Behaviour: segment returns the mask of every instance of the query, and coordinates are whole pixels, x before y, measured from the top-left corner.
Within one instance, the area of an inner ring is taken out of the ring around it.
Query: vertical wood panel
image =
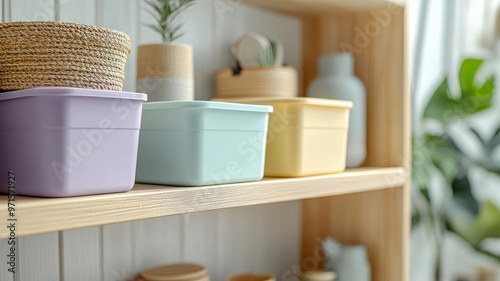
[[[100,227],[91,227],[89,228],[77,229],[60,232],[61,258],[61,280],[82,281],[86,281],[90,280],[97,281],[101,281],[101,263],[100,232]]]
[[[54,14],[55,0],[11,0],[11,21],[49,21],[54,20]]]
[[[18,263],[18,271],[15,276],[16,281],[32,280],[43,281],[56,281],[60,280],[59,253],[59,237],[58,233],[48,233],[19,238]]]
[[[181,237],[181,242],[183,245],[182,261],[184,262],[201,264],[207,267],[213,280],[224,280],[219,278],[218,279],[217,265],[219,261],[214,258],[217,253],[217,247],[218,243],[217,238],[218,234],[217,229],[218,213],[213,211],[205,212],[181,215],[181,224],[183,228],[183,237]]]
[[[59,21],[66,22],[72,22],[77,23],[94,25],[96,18],[95,11],[96,13],[95,0],[58,0],[59,6]]]
[[[404,43],[404,11],[384,10],[333,17],[325,17],[304,19],[303,45],[304,63],[304,81],[306,85],[317,76],[317,57],[324,52],[350,51],[354,53],[355,61],[355,73],[364,82],[367,89],[367,159],[364,165],[373,166],[408,166],[410,159],[409,151],[410,133],[408,129],[409,93],[405,78]],[[321,240],[330,235],[344,243],[361,243],[368,247],[373,270],[373,280],[396,281],[403,280],[407,273],[407,239],[403,236],[409,233],[409,201],[408,186],[396,189],[318,199],[305,200],[303,204],[303,225],[302,260],[309,260],[308,266],[322,266],[324,260],[315,253]],[[383,13],[390,16],[387,22],[380,22],[373,17],[373,13]]]
[[[5,239],[1,239],[0,242],[0,280],[11,281],[13,280],[14,276],[15,275],[7,270],[11,267],[6,263],[10,260],[7,256],[10,252],[10,248],[13,246],[17,248],[19,246],[17,245],[9,245],[8,242],[9,240]],[[18,259],[18,255],[17,254],[16,259]]]
[[[105,225],[101,227],[102,233],[101,241],[102,245],[102,268],[103,276],[102,281],[128,280],[134,278],[138,274],[134,270],[132,264],[132,255],[131,222],[124,222],[126,223],[121,223],[109,225]]]
[[[403,264],[407,262],[407,258],[403,256],[403,227],[408,219],[403,211],[404,195],[403,188],[395,188],[379,191],[367,192],[303,201],[303,231],[302,252],[303,266],[307,269],[316,269],[322,267],[324,260],[318,259],[316,250],[323,239],[330,235],[343,244],[361,244],[367,247],[369,258],[371,264],[373,281],[403,281]]]
[[[137,27],[140,23],[138,21],[138,12],[137,8],[138,4],[138,0],[97,0],[97,5],[96,24],[99,26],[121,31],[130,36],[132,44],[132,51],[127,60],[125,71],[124,91],[135,91],[136,73],[137,48],[138,44]]]
[[[180,216],[170,216],[168,217],[156,218],[152,219],[135,221],[131,223],[133,247],[133,263],[135,272],[139,272],[146,268],[149,268],[179,262],[181,254],[180,235],[181,231],[179,225]]]

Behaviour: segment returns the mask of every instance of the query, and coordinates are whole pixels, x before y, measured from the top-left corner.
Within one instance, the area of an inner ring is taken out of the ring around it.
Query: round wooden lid
[[[330,281],[334,280],[337,276],[336,272],[330,271],[309,271],[311,272],[306,272],[301,275],[302,279],[302,280],[315,281]]]
[[[141,278],[145,281],[208,281],[209,279],[208,272],[203,266],[191,264],[178,264],[174,265],[169,265],[150,269],[144,270],[141,274]]]
[[[232,281],[276,281],[276,280],[272,275],[268,274],[257,275],[253,274],[243,274],[241,275],[236,275],[232,276],[227,280]]]

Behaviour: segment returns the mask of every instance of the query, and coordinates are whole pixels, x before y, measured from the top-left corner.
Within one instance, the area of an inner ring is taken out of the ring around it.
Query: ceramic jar
[[[348,53],[338,53],[334,54],[328,54],[324,55],[319,58],[319,77],[314,80],[310,85],[308,89],[308,96],[313,97],[344,100],[353,101],[353,107],[350,113],[347,152],[347,167],[358,167],[362,165],[366,157],[366,91],[364,86],[360,79],[354,76],[354,60],[352,55]]]
[[[155,44],[139,46],[137,64],[137,91],[148,94],[148,101],[179,101],[194,100],[194,94],[193,54],[192,47],[188,45],[172,44]]]

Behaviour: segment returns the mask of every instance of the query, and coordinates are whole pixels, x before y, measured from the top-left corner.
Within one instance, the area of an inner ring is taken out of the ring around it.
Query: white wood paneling
[[[11,0],[11,21],[49,21],[54,20],[55,8],[55,0]]]
[[[101,281],[101,260],[100,227],[91,227],[65,231],[60,232],[61,274],[61,280],[80,281],[86,281],[90,280],[97,281]]]
[[[124,91],[135,91],[137,50],[138,43],[137,34],[139,22],[138,21],[138,0],[97,0],[96,24],[99,26],[121,31],[124,32],[130,36],[132,44],[132,51],[127,60],[125,71]]]
[[[15,275],[15,280],[18,281],[32,280],[43,281],[60,281],[59,252],[59,236],[57,232],[53,233],[42,234],[18,238],[19,243],[18,258],[18,271]]]
[[[183,246],[182,262],[201,264],[205,266],[214,280],[223,280],[217,274],[217,265],[218,261],[214,258],[217,253],[217,228],[218,212],[214,211],[207,212],[195,213],[182,215],[181,223],[183,228],[183,237],[180,239]]]
[[[72,22],[77,23],[94,25],[96,20],[96,14],[95,0],[56,0],[59,4],[59,11],[55,12],[59,14],[59,21],[64,22]]]
[[[0,280],[11,281],[12,281],[14,277],[13,273],[9,272],[9,268],[12,267],[6,263],[10,261],[10,258],[6,256],[10,254],[10,249],[13,245],[13,247],[17,248],[18,244],[10,245],[9,244],[7,239],[1,239],[0,242]],[[15,259],[18,259],[18,254],[16,254],[17,250],[13,251],[16,255]],[[14,240],[14,243],[18,242]]]
[[[171,216],[167,217],[157,218],[152,219],[135,221],[131,223],[132,233],[132,240],[133,264],[135,272],[139,272],[144,269],[167,264],[179,262],[181,255],[181,246],[179,241],[181,241],[180,216]]]
[[[132,266],[132,250],[131,227],[131,222],[122,223],[102,226],[102,235],[101,239],[102,251],[102,274],[103,276],[102,281],[114,281],[131,280],[136,276],[137,272],[135,272]],[[155,243],[152,240],[151,243]]]

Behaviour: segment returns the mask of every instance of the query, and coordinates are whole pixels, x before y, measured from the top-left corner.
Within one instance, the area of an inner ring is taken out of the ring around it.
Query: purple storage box
[[[129,191],[134,186],[139,133],[141,121],[142,103],[147,99],[145,94],[73,88],[35,88],[24,90],[0,93],[0,176],[0,192],[7,193],[9,185],[8,177],[15,174],[15,181],[10,183],[17,195],[48,197],[64,197]]]

